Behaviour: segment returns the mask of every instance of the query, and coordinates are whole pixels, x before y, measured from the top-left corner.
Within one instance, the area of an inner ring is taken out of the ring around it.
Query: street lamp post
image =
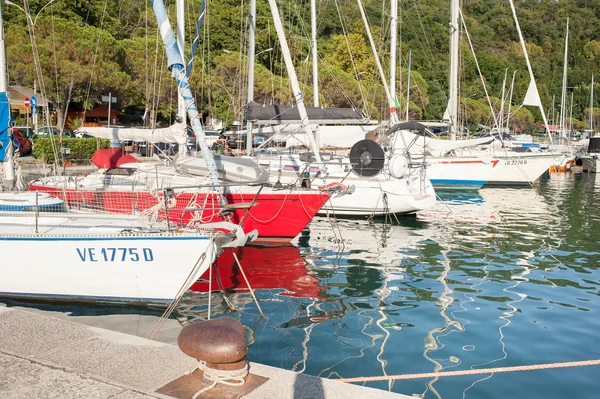
[[[44,9],[51,4],[57,0],[51,0],[42,7],[35,16],[35,18],[31,17],[30,13],[23,8],[13,2],[9,0],[4,0],[5,4],[16,7],[22,11],[26,16],[27,17],[32,28],[32,33],[33,33],[35,29],[35,25],[39,16]]]
[[[21,10],[25,15],[28,21],[28,26],[30,26],[30,31],[32,42],[32,46],[34,53],[34,62],[37,57],[37,51],[35,41],[35,27],[38,18],[42,11],[57,0],[51,0],[46,3],[36,14],[33,19],[29,11],[9,0],[5,0],[4,2],[6,5],[13,6]],[[37,75],[40,82],[42,95],[46,96],[44,94],[43,82],[41,79],[41,72],[38,68],[39,66],[37,62],[35,62]],[[48,123],[50,123],[50,117],[49,112],[48,103],[46,100],[46,118]],[[35,124],[35,132],[37,135],[37,124]],[[34,95],[36,94],[35,91],[35,79],[34,82]]]

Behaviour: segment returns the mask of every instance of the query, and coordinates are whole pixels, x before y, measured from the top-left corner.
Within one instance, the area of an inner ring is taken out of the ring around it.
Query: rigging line
[[[27,18],[27,22],[31,46],[32,46],[32,53],[34,60],[34,65],[37,78],[40,83],[40,92],[43,98],[46,98],[47,103],[47,99],[45,85],[43,78],[37,45],[34,33],[34,28],[33,23],[30,18]],[[55,172],[58,168],[58,160],[61,155],[59,152],[53,135],[50,135],[51,143],[54,156],[54,162]],[[46,120],[50,125],[50,117],[48,103],[45,109]],[[27,0],[24,4],[27,14],[29,14],[29,5]],[[54,36],[54,18],[52,13],[52,26],[53,38]],[[57,101],[60,97],[58,94],[58,83],[57,86]],[[57,68],[56,59],[55,57],[55,68]],[[54,50],[55,48],[55,41],[54,43]]]
[[[87,106],[89,99],[91,88],[92,83],[95,72],[96,61],[97,61],[99,45],[105,17],[106,16],[106,12],[108,0],[105,0],[102,15],[97,37],[96,46],[93,57],[92,67],[90,71],[90,78],[88,82],[88,85],[84,102],[84,114],[85,112],[85,107]],[[68,103],[65,108],[65,111],[68,109]],[[72,77],[76,71],[73,70]],[[82,39],[84,33],[82,29]],[[66,111],[64,116],[66,117]]]
[[[419,22],[426,45],[426,49],[429,53],[430,59],[433,60],[435,59],[434,55],[431,49],[431,46],[429,42],[427,34],[424,28],[423,22],[421,17],[421,13],[419,11],[419,4],[418,0],[414,3],[415,12],[416,11]],[[448,94],[444,91],[442,91],[443,98],[447,101],[448,101]],[[439,80],[434,78],[433,80],[435,81],[442,87],[444,86]]]
[[[337,12],[340,20],[340,24],[342,28],[343,35],[345,40],[354,73],[355,80],[357,81],[358,87],[363,105],[365,111],[368,107],[367,102],[359,76],[359,72],[355,61],[353,55],[350,44],[348,38],[348,32],[343,20],[342,14],[339,5],[338,0],[334,0]],[[368,117],[368,110],[364,112]]]
[[[466,24],[462,11],[462,8],[459,7],[458,11],[460,16],[465,33],[467,37],[468,42],[476,64],[478,73],[482,82],[483,88],[489,105],[494,119],[495,120],[496,118],[487,89],[484,78],[479,65],[469,33]]]
[[[148,61],[149,57],[148,24],[148,0],[145,0],[145,21],[144,36],[145,68],[145,92],[146,110],[150,101],[149,76],[149,63]],[[146,125],[146,120],[143,120],[143,124]]]
[[[206,0],[203,0],[202,3],[199,17],[196,26],[196,28],[191,48],[191,51],[189,59],[186,70],[186,75],[188,79],[191,74],[192,69],[195,55],[200,36],[200,30],[202,26],[203,16],[204,18],[206,7]]]
[[[244,11],[246,2],[242,0],[240,6],[240,38],[239,45],[238,66],[239,76],[237,92],[238,94],[238,104],[237,108],[233,103],[234,118],[239,121],[243,121],[244,117],[244,107],[243,107],[245,96],[243,88],[247,86],[247,80],[248,78],[247,73],[243,73],[242,71],[247,71],[246,58],[248,57],[244,57],[244,51],[247,47],[247,43],[248,23],[243,23],[248,20],[245,18],[246,12]]]
[[[340,90],[342,94],[351,106],[353,108],[358,108],[354,103],[349,95],[343,87],[341,83],[335,74],[334,74],[332,69],[328,63],[326,63],[324,59],[319,55],[318,56],[320,60],[321,60],[320,65],[324,65],[327,70],[328,73],[329,71],[329,75]]]
[[[154,75],[152,79],[152,88],[151,109],[150,114],[148,119],[149,127],[153,128],[155,124],[156,117],[157,111],[157,82],[158,66],[159,34],[159,28],[157,27],[156,31],[155,44],[154,67]],[[162,68],[162,61],[161,66]]]

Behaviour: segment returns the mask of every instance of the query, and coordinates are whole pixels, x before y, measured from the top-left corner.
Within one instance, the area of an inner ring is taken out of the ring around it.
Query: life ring
[[[321,186],[317,189],[320,191],[343,191],[347,189],[347,186],[339,182],[333,182],[326,185],[322,186]]]

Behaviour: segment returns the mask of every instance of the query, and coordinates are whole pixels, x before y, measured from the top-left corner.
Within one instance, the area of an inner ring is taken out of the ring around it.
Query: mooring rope
[[[423,378],[442,377],[459,376],[480,374],[493,373],[524,371],[538,370],[560,368],[589,366],[600,365],[600,359],[598,360],[590,360],[569,362],[555,363],[540,364],[520,366],[492,368],[465,370],[411,374],[406,374],[387,376],[361,377],[339,379],[339,381],[346,382],[366,382],[375,381],[398,380],[403,380]]]
[[[191,399],[196,399],[203,393],[208,391],[213,388],[219,383],[231,386],[242,386],[245,382],[245,378],[248,374],[249,371],[247,362],[242,369],[234,370],[220,370],[214,369],[206,365],[205,361],[199,361],[198,369],[202,370],[203,374],[203,377],[212,382],[210,385],[198,391]]]

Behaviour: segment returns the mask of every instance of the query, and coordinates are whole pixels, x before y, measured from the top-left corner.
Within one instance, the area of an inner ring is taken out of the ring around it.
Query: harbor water
[[[441,200],[435,208],[414,217],[374,221],[316,218],[290,246],[241,249],[238,254],[264,314],[262,318],[232,257],[222,258],[215,272],[216,281],[209,305],[205,292],[187,293],[175,312],[173,322],[184,323],[205,319],[209,306],[213,316],[227,315],[239,319],[249,332],[249,358],[255,362],[333,379],[483,369],[600,359],[600,176],[573,173],[545,176],[532,188],[485,188],[473,194],[440,194]],[[563,368],[386,381],[364,382],[366,386],[426,398],[597,398],[600,394],[599,366]],[[42,309],[58,312],[108,328],[120,329],[124,323],[139,323],[136,311],[57,306]],[[142,316],[156,320],[160,314],[146,313]],[[206,291],[207,284],[196,284],[195,290]]]

